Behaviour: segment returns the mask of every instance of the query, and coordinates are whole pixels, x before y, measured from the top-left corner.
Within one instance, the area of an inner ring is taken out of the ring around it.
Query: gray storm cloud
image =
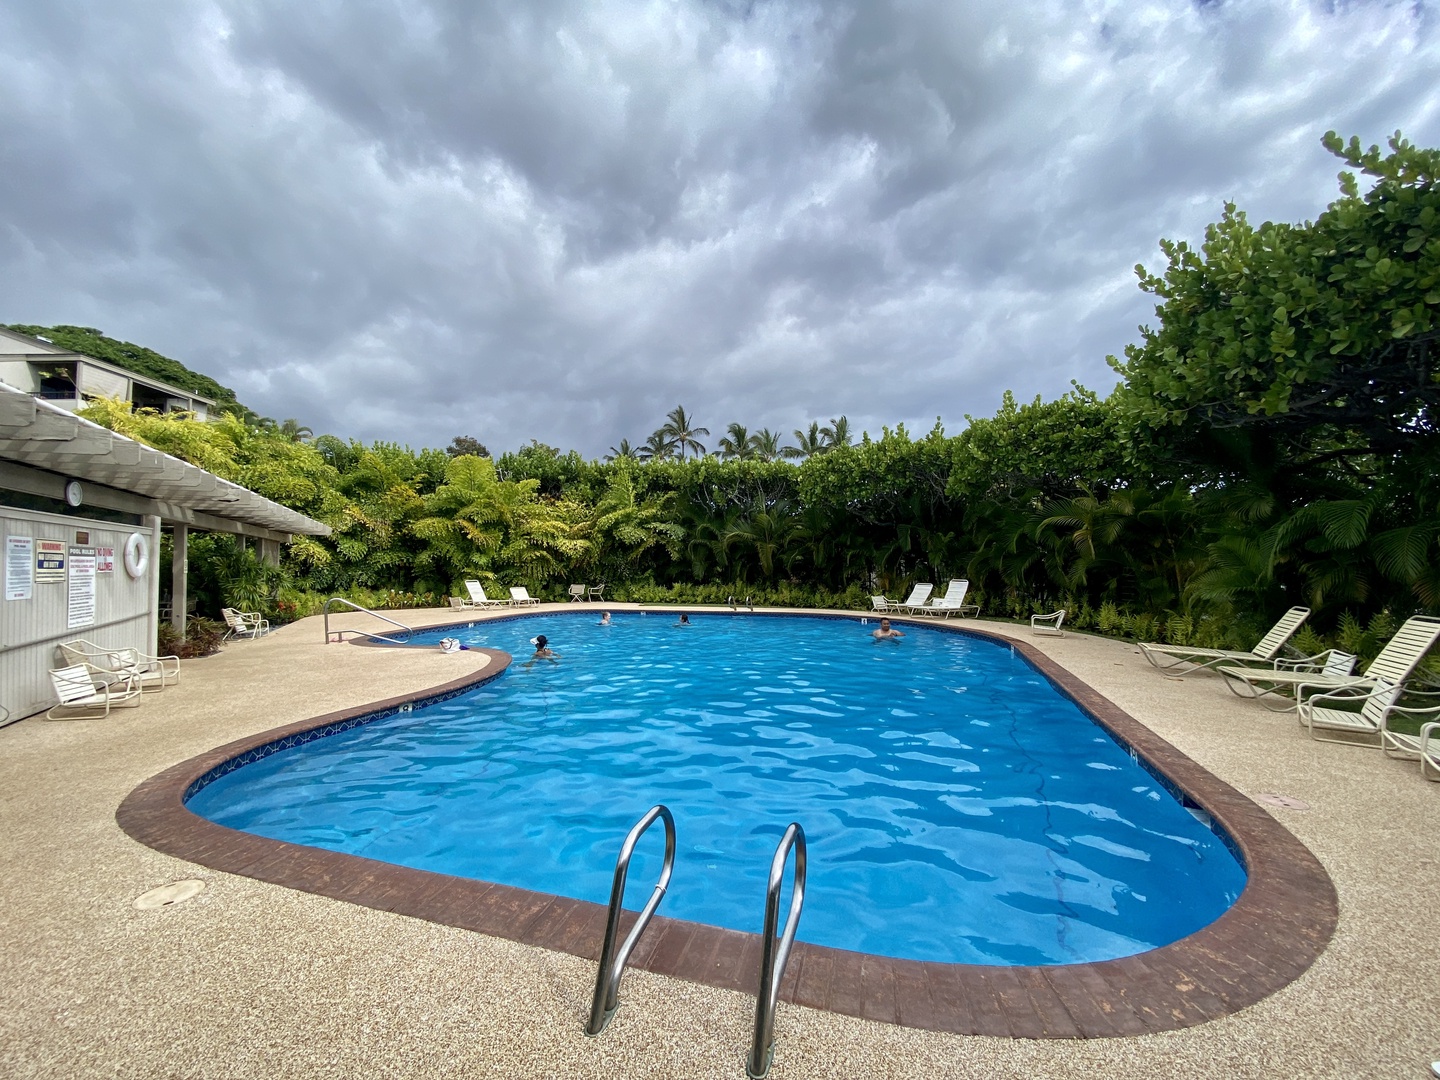
[[[1055,397],[1075,378],[1102,390],[1114,383],[1103,357],[1121,351],[1153,306],[1135,287],[1134,263],[1159,264],[1158,237],[1195,238],[1232,198],[1258,218],[1304,219],[1333,197],[1337,163],[1318,146],[1327,128],[1379,142],[1397,127],[1422,144],[1440,142],[1440,43],[1434,3],[947,3],[452,3],[253,0],[204,4],[12,4],[0,9],[0,162],[4,168],[0,322],[78,322],[151,346],[231,385],[252,408],[345,435],[439,446],[463,432],[503,449],[533,437],[595,455],[624,436],[638,442],[679,402],[719,435],[728,421],[785,430],[844,412],[860,428],[990,413],[1004,389]]]

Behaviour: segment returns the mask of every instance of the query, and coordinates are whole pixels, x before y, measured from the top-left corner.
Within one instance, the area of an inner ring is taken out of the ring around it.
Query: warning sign
[[[34,579],[36,583],[57,583],[65,580],[66,556],[66,546],[64,541],[55,540],[37,539],[35,553],[35,572]]]

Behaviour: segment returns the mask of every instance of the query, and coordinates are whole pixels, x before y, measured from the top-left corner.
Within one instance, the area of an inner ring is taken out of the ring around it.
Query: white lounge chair
[[[50,671],[52,685],[58,701],[47,712],[47,719],[95,719],[107,716],[113,706],[133,707],[140,703],[141,687],[131,678],[110,682],[105,676],[110,673],[102,672],[85,663],[81,663]]]
[[[1226,666],[1217,669],[1237,693],[1243,693],[1237,685],[1250,684],[1258,693],[1277,693],[1287,689],[1293,690],[1298,701],[1309,691],[1343,688],[1374,689],[1380,680],[1399,685],[1406,682],[1425,655],[1440,639],[1440,616],[1413,616],[1405,622],[1361,675]]]
[[[1300,686],[1333,687],[1363,683],[1365,678],[1354,673],[1356,655],[1332,649],[1306,658],[1295,660],[1276,660],[1277,669],[1226,666],[1216,669],[1224,678],[1228,687],[1239,696],[1257,698],[1269,708],[1285,711],[1294,708],[1296,699],[1290,695]],[[1272,703],[1271,698],[1277,699],[1281,704]]]
[[[233,608],[222,608],[222,616],[229,629],[224,637],[247,637],[253,639],[269,632],[269,622],[258,612],[242,612]]]
[[[1290,609],[1260,641],[1253,649],[1247,652],[1172,645],[1160,643],[1142,643],[1138,646],[1149,662],[1163,671],[1178,667],[1210,668],[1227,663],[1273,664],[1280,651],[1310,614],[1310,608],[1296,606]]]
[[[1330,693],[1312,695],[1297,702],[1300,721],[1314,740],[1367,746],[1372,739],[1375,745],[1384,745],[1383,732],[1387,731],[1390,717],[1394,714],[1414,716],[1440,716],[1440,706],[1425,708],[1401,707],[1397,703],[1404,687],[1381,678],[1374,689],[1362,694],[1355,688],[1339,688]],[[1364,701],[1360,712],[1345,710],[1328,703],[1354,703]],[[1342,738],[1316,732],[1338,732],[1350,737]],[[1404,736],[1393,731],[1390,736],[1398,742]],[[1357,743],[1356,739],[1366,739],[1367,743]]]
[[[908,598],[895,606],[895,610],[905,611],[914,614],[923,614],[926,602],[933,591],[933,583],[921,582],[914,586]]]
[[[531,605],[539,604],[539,600],[530,596],[526,587],[522,586],[509,588],[512,603],[518,606]]]
[[[1060,609],[1052,613],[1032,615],[1030,622],[1032,634],[1052,634],[1063,637],[1062,625],[1067,613],[1066,609]]]
[[[583,584],[571,584],[569,587],[569,595],[572,602],[585,601],[588,592],[587,586]]]
[[[946,594],[942,597],[934,599],[922,608],[920,613],[941,615],[948,618],[951,613],[964,617],[967,611],[978,615],[979,609],[978,605],[964,603],[969,586],[969,579],[953,579],[948,584]]]
[[[487,597],[480,583],[474,580],[466,580],[465,584],[470,597],[469,602],[462,605],[468,607],[479,607],[484,608],[508,606],[512,603],[507,599],[492,599]]]
[[[180,676],[180,663],[178,655],[152,656],[130,647],[107,649],[85,639],[77,639],[59,644],[57,648],[66,665],[87,664],[106,674],[107,681],[121,681],[132,676],[145,692],[159,692],[167,685],[178,683]]]
[[[898,610],[900,606],[899,602],[891,600],[882,595],[871,595],[872,611],[884,613],[893,610]]]
[[[1389,726],[1390,715],[1386,714],[1380,732],[1380,746],[1387,755],[1407,760],[1419,760],[1422,776],[1427,779],[1440,781],[1440,722],[1432,721],[1422,724],[1418,734],[1394,731]],[[1440,706],[1432,708],[1403,710],[1407,715],[1440,714]]]

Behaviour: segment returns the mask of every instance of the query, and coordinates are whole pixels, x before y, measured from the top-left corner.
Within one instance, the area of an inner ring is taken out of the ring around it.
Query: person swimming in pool
[[[901,631],[892,628],[888,618],[881,618],[879,627],[872,632],[872,637],[878,640],[891,640],[901,638],[905,636]]]
[[[531,639],[531,643],[536,647],[535,652],[527,663],[527,666],[539,660],[558,661],[559,655],[548,647],[548,638],[543,634]]]
[[[688,627],[694,625],[690,622],[689,615],[685,613],[680,613],[679,620],[674,626],[679,627]]]
[[[603,626],[609,626],[613,625],[611,619],[611,614],[608,610],[602,613],[602,617],[598,625]]]

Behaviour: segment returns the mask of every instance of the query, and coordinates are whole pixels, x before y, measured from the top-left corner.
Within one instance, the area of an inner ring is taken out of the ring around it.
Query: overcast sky
[[[1129,0],[819,2],[536,0],[497,6],[474,0],[252,0],[248,2],[0,0],[0,322],[86,324],[168,354],[230,386],[259,412],[348,436],[435,446],[469,433],[497,452],[533,438],[599,455],[624,436],[638,443],[680,402],[718,437],[730,420],[783,430],[846,413],[855,427],[964,425],[964,414],[992,414],[1004,389],[1055,398],[1075,379],[1103,392],[1115,383],[1104,356],[1122,351],[1154,305],[1135,285],[1134,263],[1161,266],[1158,237],[1196,238],[1232,198],[1256,220],[1312,218],[1334,195],[1338,163],[1319,146],[1326,129],[1380,143],[1397,128],[1422,145],[1440,145],[1440,7],[1437,3]]]

